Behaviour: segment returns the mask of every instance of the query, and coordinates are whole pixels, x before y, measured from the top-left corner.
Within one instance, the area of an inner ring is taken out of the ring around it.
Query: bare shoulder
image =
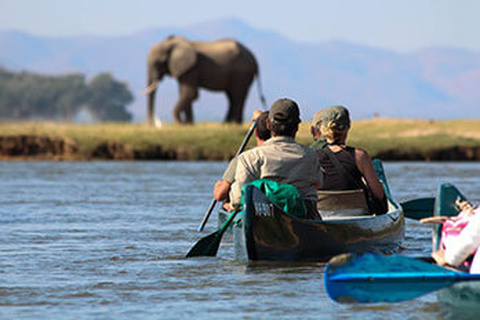
[[[363,149],[359,148],[355,148],[355,156],[357,160],[362,162],[366,161],[370,161],[371,160],[369,155],[368,152]]]

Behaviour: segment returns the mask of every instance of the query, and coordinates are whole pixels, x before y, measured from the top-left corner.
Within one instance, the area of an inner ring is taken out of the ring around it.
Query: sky
[[[297,41],[318,43],[333,40],[340,40],[402,52],[413,52],[420,49],[433,46],[445,46],[462,48],[480,52],[480,0],[300,0],[288,1],[236,0],[232,1],[216,0],[167,1],[162,0],[0,0],[0,30],[18,30],[43,36],[90,35],[124,35],[147,29],[166,27],[183,27],[202,22],[223,18],[237,18],[254,27],[274,31]]]

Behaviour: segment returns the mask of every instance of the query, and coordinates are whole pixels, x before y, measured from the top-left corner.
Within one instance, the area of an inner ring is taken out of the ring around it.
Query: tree
[[[88,108],[91,113],[101,121],[131,121],[132,115],[130,112],[126,110],[126,106],[133,101],[133,97],[126,84],[115,80],[109,73],[102,73],[93,78],[88,85],[89,93],[88,104]]]
[[[17,119],[33,118],[38,119],[63,120],[71,120],[85,103],[87,98],[87,88],[85,84],[85,77],[80,74],[74,74],[59,76],[45,76],[27,72],[15,73],[8,72],[4,69],[0,69],[0,118]]]
[[[125,106],[133,101],[133,97],[126,84],[115,80],[110,74],[104,73],[94,77],[87,87],[85,80],[85,76],[81,74],[72,74],[57,76],[48,76],[25,72],[16,73],[10,72],[0,67],[0,118],[9,119],[35,119],[64,120],[71,121],[82,108],[86,108],[94,117],[101,121],[130,121],[132,117],[131,113],[126,110]]]
[[[85,83],[85,76],[76,74],[74,75],[67,75],[59,78],[60,82],[54,84],[57,94],[58,95],[54,98],[55,102],[53,113],[54,117],[71,121],[74,117],[88,101],[89,93],[88,88]],[[62,94],[58,94],[59,91]]]

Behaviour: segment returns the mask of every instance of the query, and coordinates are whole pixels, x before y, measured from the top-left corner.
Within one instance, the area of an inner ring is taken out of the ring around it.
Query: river
[[[184,255],[199,238],[216,230],[216,218],[213,214],[203,234],[196,230],[211,200],[211,190],[216,179],[221,176],[227,164],[222,162],[0,162],[0,319],[212,319],[387,319],[445,319],[456,317],[455,310],[438,301],[436,292],[401,304],[344,305],[333,302],[327,297],[322,280],[324,263],[292,264],[283,263],[253,266],[234,260],[232,241],[223,242],[216,258],[185,259]],[[480,204],[480,163],[448,163],[388,162],[384,165],[393,195],[400,201],[427,196],[434,196],[439,183],[449,182],[455,184],[471,200]],[[430,227],[408,220],[403,254],[428,255],[430,251]]]

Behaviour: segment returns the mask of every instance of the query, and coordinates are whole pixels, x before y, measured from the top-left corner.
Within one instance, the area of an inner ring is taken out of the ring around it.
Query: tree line
[[[0,119],[25,119],[71,121],[80,111],[85,110],[89,112],[96,121],[132,121],[132,115],[125,107],[133,101],[133,96],[125,83],[115,80],[111,74],[107,73],[99,74],[87,82],[83,74],[71,74],[55,76],[42,75],[29,72],[12,72],[0,67]]]

